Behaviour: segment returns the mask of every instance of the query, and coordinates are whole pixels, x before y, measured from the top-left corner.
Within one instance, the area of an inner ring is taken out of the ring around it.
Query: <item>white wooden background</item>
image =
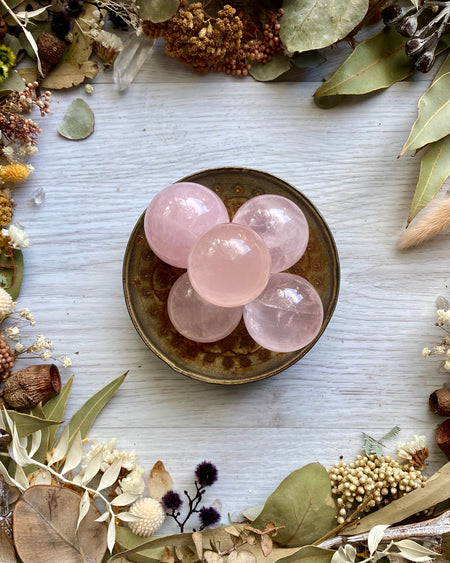
[[[32,245],[24,252],[26,271],[19,304],[32,310],[38,322],[36,330],[53,339],[55,352],[72,354],[75,364],[62,372],[63,381],[76,374],[67,416],[105,384],[129,369],[125,383],[95,423],[90,435],[102,442],[116,436],[119,449],[138,451],[139,462],[148,471],[158,459],[163,460],[180,492],[192,482],[195,464],[206,459],[218,465],[220,478],[204,499],[206,503],[221,499],[224,515],[261,503],[289,472],[313,460],[330,466],[341,457],[349,462],[361,450],[363,430],[377,438],[398,423],[402,428],[401,439],[411,439],[413,434],[425,434],[431,447],[430,472],[446,461],[434,443],[434,430],[440,420],[428,411],[428,395],[449,377],[437,372],[437,358],[422,359],[420,349],[437,341],[441,332],[433,326],[435,297],[449,294],[449,235],[440,237],[417,250],[400,254],[394,245],[404,226],[419,167],[419,159],[397,157],[416,115],[417,99],[425,87],[427,78],[401,83],[382,93],[346,102],[331,111],[320,110],[311,98],[323,75],[335,67],[339,52],[330,63],[309,73],[294,72],[289,81],[261,83],[218,75],[199,76],[165,57],[160,43],[133,85],[122,94],[112,88],[112,74],[99,74],[92,97],[81,88],[62,93],[53,92],[52,114],[42,120],[38,154],[31,160],[37,170],[16,193],[15,219],[25,226]],[[121,275],[123,254],[135,221],[158,191],[182,177],[202,169],[222,166],[245,166],[267,171],[294,185],[316,204],[332,229],[340,255],[342,280],[338,307],[324,335],[309,354],[295,366],[267,380],[245,386],[223,387],[199,383],[172,371],[146,348],[130,321],[123,298]],[[74,97],[86,98],[96,115],[95,134],[82,142],[65,141],[55,130]],[[33,190],[42,187],[47,192],[44,204],[38,208],[29,201]]]

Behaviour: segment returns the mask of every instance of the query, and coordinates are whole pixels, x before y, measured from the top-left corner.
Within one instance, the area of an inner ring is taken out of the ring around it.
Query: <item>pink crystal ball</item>
[[[174,283],[168,296],[168,311],[169,317],[176,330],[188,339],[198,342],[214,342],[226,337],[236,328],[242,317],[242,307],[219,307],[209,303],[199,296],[193,288],[186,272]]]
[[[304,214],[298,206],[286,198],[281,196],[268,194],[255,197],[246,202],[236,213],[232,222],[248,226],[261,236],[268,248],[272,259],[272,273],[280,272],[289,268],[299,260],[305,251],[308,243],[309,235],[308,223]]]
[[[188,275],[193,287],[201,297],[212,304],[224,307],[237,307],[248,303],[257,297],[263,290],[268,282],[271,266],[270,254],[265,244],[259,235],[249,228],[238,224],[229,223],[215,226],[198,238],[191,250],[188,261]]]
[[[146,210],[144,221],[145,234],[149,245],[153,251],[161,260],[175,267],[187,268],[188,258],[189,253],[196,239],[202,234],[218,224],[230,222],[229,215],[223,202],[212,190],[199,184],[188,182],[180,182],[167,187],[155,196]]]
[[[302,348],[310,343],[317,335],[321,328],[323,320],[323,306],[319,295],[312,285],[302,277],[288,273],[278,273],[272,275],[264,291],[253,301],[244,307],[244,322],[251,337],[263,347],[275,352],[291,352]]]

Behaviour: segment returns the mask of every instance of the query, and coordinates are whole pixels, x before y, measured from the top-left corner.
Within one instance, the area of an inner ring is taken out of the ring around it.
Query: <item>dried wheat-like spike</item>
[[[404,250],[418,245],[432,238],[436,235],[450,229],[450,199],[447,199],[442,202],[414,225],[410,226],[403,234],[400,238],[398,245],[399,250]]]

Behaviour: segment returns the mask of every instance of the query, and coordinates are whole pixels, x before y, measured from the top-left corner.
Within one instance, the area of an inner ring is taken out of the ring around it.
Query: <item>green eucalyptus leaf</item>
[[[65,114],[63,120],[58,128],[58,133],[64,137],[71,140],[81,140],[86,138],[93,133],[95,120],[94,115],[89,105],[82,98],[78,98],[73,100]]]
[[[408,225],[412,220],[435,196],[439,191],[445,181],[450,175],[450,134],[445,137],[429,145],[424,153],[422,157],[419,176],[409,214]]]
[[[72,417],[68,423],[70,429],[69,433],[68,448],[70,448],[78,432],[81,434],[81,438],[85,438],[92,425],[99,414],[104,407],[109,401],[123,382],[128,372],[127,372],[111,382],[91,397],[86,402]],[[56,445],[60,442],[58,438]]]
[[[164,22],[173,16],[179,7],[179,0],[140,0],[139,5],[139,15],[144,20],[149,20],[154,23]]]
[[[392,525],[438,504],[450,498],[450,488],[448,485],[450,481],[450,462],[448,462],[432,476],[428,479],[422,488],[416,489],[365,517],[358,521],[357,525],[346,528],[340,532],[343,535],[351,535],[357,533],[364,533],[369,531],[375,526],[381,524],[387,524]]]
[[[24,81],[16,70],[9,69],[8,75],[0,84],[0,97],[4,97],[8,95],[13,92],[22,92],[25,87]]]
[[[23,0],[6,0],[6,3],[11,10],[13,10],[23,2]],[[0,13],[3,15],[7,14],[8,11],[4,5],[0,5]]]
[[[43,405],[42,410],[46,418],[51,419],[63,419],[67,402],[71,391],[73,380],[73,375],[63,387],[58,395],[52,398]],[[52,427],[48,429],[47,448],[46,453],[54,448],[55,440],[58,431],[58,427]]]
[[[337,510],[331,494],[331,485],[327,470],[318,463],[311,463],[295,471],[285,478],[274,492],[268,498],[261,513],[252,524],[255,528],[264,529],[265,524],[270,521],[279,526],[284,524],[285,528],[277,533],[276,542],[285,547],[297,547],[312,544],[335,527],[336,523]]]
[[[12,410],[8,410],[8,414],[16,426],[17,428],[19,438],[27,437],[37,431],[42,430],[49,426],[61,424],[58,421],[41,418],[31,414],[27,414]]]
[[[407,151],[419,149],[428,144],[441,139],[450,133],[450,71],[436,79],[421,97],[418,104],[418,117],[413,126],[409,136],[401,152],[401,156]]]
[[[60,424],[57,425],[49,426],[41,429],[42,434],[40,446],[32,458],[40,463],[44,463],[46,459],[48,450],[49,434],[51,429],[54,429],[55,435]],[[32,415],[42,419],[50,420],[52,418],[46,416],[43,409],[42,404],[38,404],[31,412]],[[27,474],[32,473],[38,466],[28,466],[25,470]]]
[[[434,82],[442,76],[447,73],[450,72],[450,53],[444,60],[441,65],[433,80],[433,82]]]
[[[392,28],[387,28],[378,33],[359,44],[346,60],[316,92],[314,97],[356,94],[363,94],[380,89],[386,88],[399,81],[403,80],[414,72],[414,61],[405,54],[404,47],[406,39],[400,35]]]
[[[250,73],[253,78],[258,81],[269,81],[273,80],[289,70],[291,66],[289,57],[282,54],[276,54],[268,63],[252,63]]]
[[[15,36],[8,33],[7,33],[4,38],[3,43],[11,49],[17,57],[18,52],[23,49],[23,47],[18,37]]]
[[[364,17],[368,8],[368,0],[309,0],[284,0],[283,5],[284,13],[280,20],[280,39],[290,53],[301,52],[326,47],[347,36],[360,22]]]
[[[8,256],[0,252],[0,278],[2,287],[10,294],[13,300],[16,300],[19,295],[23,277],[24,267],[22,250],[18,249],[13,252],[12,259]]]
[[[251,507],[242,511],[243,516],[248,520],[250,521],[254,521],[259,515],[262,511],[264,507],[264,505],[258,505],[260,506]]]
[[[312,50],[310,51],[306,51],[297,54],[292,57],[291,60],[294,65],[299,68],[314,68],[325,62],[326,58],[317,50]]]

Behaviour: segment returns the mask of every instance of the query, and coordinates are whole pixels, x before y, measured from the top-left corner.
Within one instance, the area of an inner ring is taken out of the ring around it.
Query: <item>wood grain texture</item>
[[[104,441],[115,436],[120,449],[137,449],[140,464],[148,470],[161,458],[181,491],[190,484],[196,463],[208,458],[218,465],[221,479],[208,494],[206,502],[221,498],[224,514],[260,504],[286,474],[310,461],[319,461],[330,467],[340,456],[349,461],[360,451],[362,430],[378,438],[397,423],[403,428],[399,439],[411,439],[412,434],[425,434],[431,446],[430,472],[444,462],[444,457],[434,445],[433,433],[439,419],[428,411],[427,396],[447,378],[437,371],[438,360],[421,358],[420,349],[437,341],[441,334],[434,324],[434,300],[439,294],[449,296],[448,236],[441,236],[414,252],[398,253],[395,242],[405,223],[419,168],[418,158],[396,159],[416,114],[416,102],[423,89],[423,83],[401,83],[387,91],[325,111],[316,108],[311,97],[319,83],[258,84],[252,81],[201,79],[185,75],[182,84],[165,83],[160,72],[157,81],[133,85],[123,95],[99,81],[91,98],[83,90],[53,95],[52,114],[40,122],[43,129],[33,176],[15,192],[15,218],[24,225],[32,243],[25,253],[25,275],[19,304],[32,309],[37,321],[36,330],[53,339],[56,353],[75,353],[73,367],[61,372],[64,382],[75,373],[68,417],[96,390],[127,370],[131,370],[124,384],[92,428],[91,437]],[[124,251],[133,226],[153,196],[168,184],[201,169],[228,165],[252,167],[276,174],[302,191],[320,209],[335,237],[341,261],[341,292],[335,315],[321,339],[301,362],[271,379],[235,388],[213,386],[190,380],[172,371],[145,347],[130,322],[122,295],[121,272]],[[85,97],[95,113],[95,134],[80,143],[59,138],[56,129],[73,97]],[[30,203],[31,191],[43,187],[47,198],[40,208]]]

